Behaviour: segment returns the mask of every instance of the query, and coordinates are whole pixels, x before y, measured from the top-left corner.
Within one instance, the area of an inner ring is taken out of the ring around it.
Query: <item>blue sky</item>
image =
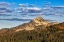
[[[14,27],[26,22],[30,22],[29,21],[37,16],[41,16],[45,19],[52,21],[64,22],[64,0],[0,0],[0,28],[7,28]]]

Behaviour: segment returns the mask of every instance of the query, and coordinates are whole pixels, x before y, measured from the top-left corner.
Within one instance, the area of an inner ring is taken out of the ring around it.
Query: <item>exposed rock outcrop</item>
[[[1,31],[0,34],[5,32],[10,31],[7,33],[11,34],[15,32],[21,31],[24,30],[32,30],[36,28],[37,27],[44,28],[46,28],[46,26],[54,25],[55,24],[60,24],[57,22],[52,22],[45,20],[40,16],[37,16],[37,17],[31,20],[30,22],[26,23],[23,24],[9,29],[4,29],[0,30]],[[40,27],[40,26],[41,26],[42,27]]]

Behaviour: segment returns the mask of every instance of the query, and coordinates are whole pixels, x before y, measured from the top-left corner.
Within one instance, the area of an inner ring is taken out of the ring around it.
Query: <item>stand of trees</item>
[[[17,32],[13,34],[9,34],[2,36],[0,34],[0,42],[64,42],[64,30],[61,30],[56,28],[52,26],[48,27],[47,26],[47,30],[39,29],[29,31],[25,31],[25,30]],[[61,31],[61,32],[60,33],[60,31]]]

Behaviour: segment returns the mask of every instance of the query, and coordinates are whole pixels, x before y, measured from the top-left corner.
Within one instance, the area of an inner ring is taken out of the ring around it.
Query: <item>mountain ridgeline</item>
[[[37,16],[37,17],[31,20],[30,22],[26,23],[23,24],[15,27],[9,28],[11,29],[7,28],[4,28],[0,30],[0,42],[64,42],[64,23],[55,22],[51,22],[46,20],[39,16]]]
[[[9,33],[13,34],[11,33],[16,32],[24,30],[29,30],[27,31],[37,29],[39,27],[37,26],[42,26],[42,29],[44,29],[48,26],[56,24],[59,24],[59,22],[51,22],[43,19],[41,16],[37,16],[37,17],[31,20],[30,22],[26,23],[23,24],[15,27],[9,28],[11,29],[5,28],[4,28],[0,30],[1,32],[1,33],[5,33],[5,32],[9,31]],[[2,31],[3,31],[4,32],[2,32]],[[37,27],[37,28],[36,28],[36,27]]]
[[[26,30],[31,30],[35,29],[36,26],[42,26],[42,28],[48,26],[56,24],[59,24],[59,22],[50,22],[46,20],[45,21],[42,17],[38,16],[37,17],[30,21],[31,22],[25,23],[23,24],[15,27],[12,29],[18,29],[14,31]]]

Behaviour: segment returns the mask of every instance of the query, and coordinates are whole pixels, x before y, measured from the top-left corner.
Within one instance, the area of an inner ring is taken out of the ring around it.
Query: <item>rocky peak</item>
[[[25,23],[23,24],[9,29],[4,29],[0,30],[0,34],[7,32],[10,34],[15,33],[13,32],[17,32],[23,30],[32,30],[36,28],[37,26],[39,28],[41,25],[41,28],[46,28],[46,26],[55,25],[53,24],[58,24],[58,22],[50,22],[46,20],[44,20],[41,16],[37,16],[37,17],[30,21],[31,22]]]
[[[37,16],[37,17],[30,21],[30,23],[36,26],[41,25],[45,25],[45,26],[50,22],[46,20],[44,20],[41,16]]]
[[[37,21],[38,21],[41,22],[45,20],[40,16],[38,16],[32,20]]]

